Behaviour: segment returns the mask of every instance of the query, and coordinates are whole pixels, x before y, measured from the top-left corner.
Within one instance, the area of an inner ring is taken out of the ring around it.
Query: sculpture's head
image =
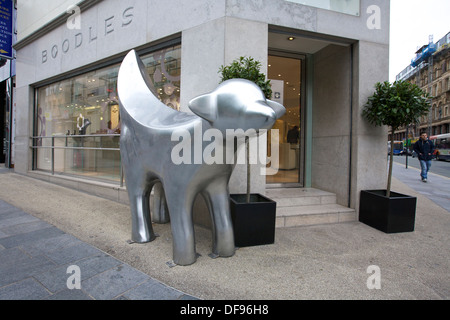
[[[216,128],[225,133],[227,129],[241,129],[245,131],[253,129],[257,132],[262,129],[271,129],[277,119],[284,115],[286,109],[281,104],[266,99],[261,89],[254,83],[248,80],[242,79],[232,79],[224,82],[212,92],[193,99],[189,104],[189,108],[197,115],[211,123],[212,127]]]

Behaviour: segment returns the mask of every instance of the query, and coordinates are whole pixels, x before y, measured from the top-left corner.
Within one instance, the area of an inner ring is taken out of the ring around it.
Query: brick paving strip
[[[170,287],[169,287],[98,249],[84,242],[33,216],[26,213],[4,201],[0,200],[0,300],[110,300],[114,299],[137,300],[163,300],[196,299]],[[80,273],[81,289],[69,289],[68,279],[76,273],[68,272],[68,268],[75,265],[79,267]]]

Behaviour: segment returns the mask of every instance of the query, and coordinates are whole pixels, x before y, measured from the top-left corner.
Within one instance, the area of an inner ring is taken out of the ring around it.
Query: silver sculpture
[[[149,196],[155,184],[153,221],[157,223],[166,223],[170,220],[173,239],[173,262],[178,265],[189,265],[195,262],[196,258],[192,209],[195,198],[199,193],[204,197],[212,218],[213,244],[212,253],[217,256],[230,257],[235,253],[233,230],[230,214],[228,183],[235,165],[224,162],[211,164],[198,163],[198,147],[192,146],[189,163],[174,164],[171,157],[174,148],[179,142],[172,139],[173,134],[178,131],[187,132],[193,137],[201,127],[201,135],[213,128],[218,129],[226,140],[227,129],[259,130],[272,128],[276,120],[286,112],[282,105],[266,99],[258,86],[248,80],[238,79],[225,81],[213,92],[194,99],[188,104],[193,114],[176,111],[163,104],[149,89],[150,79],[141,60],[133,49],[126,57],[121,65],[118,77],[118,89],[122,125],[120,145],[122,161],[124,168],[132,218],[132,241],[139,243],[149,242],[155,239],[150,215]],[[200,152],[210,143],[203,142]],[[230,148],[224,141],[223,149]],[[231,150],[223,150],[225,155]]]

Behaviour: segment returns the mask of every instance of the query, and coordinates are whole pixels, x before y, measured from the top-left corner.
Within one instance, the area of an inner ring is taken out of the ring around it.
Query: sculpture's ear
[[[204,119],[210,122],[215,122],[217,115],[216,101],[212,95],[206,94],[193,99],[189,103],[189,107],[192,112]]]
[[[266,100],[267,103],[275,112],[278,120],[279,119],[286,113],[286,110],[284,106],[274,101],[270,100]]]

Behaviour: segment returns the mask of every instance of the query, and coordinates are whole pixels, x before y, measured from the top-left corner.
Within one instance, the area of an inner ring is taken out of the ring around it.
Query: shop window
[[[116,181],[121,181],[119,140],[121,129],[119,106],[117,91],[117,80],[120,64],[116,64],[111,66],[73,77],[36,89],[37,102],[36,107],[34,144],[35,152],[35,169],[50,171],[54,173],[72,174]],[[177,45],[141,56],[151,80],[150,86],[155,95],[164,103],[174,109],[179,110],[180,94],[181,59],[181,46]]]

